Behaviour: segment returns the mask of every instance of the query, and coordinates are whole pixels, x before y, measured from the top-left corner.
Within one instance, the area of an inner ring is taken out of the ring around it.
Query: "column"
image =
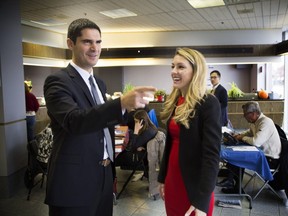
[[[23,67],[22,48],[21,17],[20,19],[20,4],[19,0],[2,0],[0,4],[0,25],[1,29],[0,46],[0,198],[3,198],[11,196],[21,187],[23,187],[23,175],[27,161],[27,142],[26,131],[25,110],[24,77]]]

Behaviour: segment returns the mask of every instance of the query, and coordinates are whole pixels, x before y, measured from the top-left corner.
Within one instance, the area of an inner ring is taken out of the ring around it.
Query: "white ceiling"
[[[264,29],[272,29],[279,28],[285,31],[288,29],[288,0],[258,0],[254,1],[242,0],[225,0],[229,5],[200,9],[195,9],[185,0],[20,0],[21,4],[21,14],[22,24],[29,25],[62,33],[66,33],[69,23],[75,19],[85,17],[92,20],[98,24],[103,32],[107,33],[120,32],[143,32],[184,31],[211,30],[231,30]],[[122,8],[127,9],[137,14],[138,16],[115,19],[109,18],[98,12],[109,10],[120,9]],[[48,27],[31,23],[30,20],[54,24],[62,24]]]

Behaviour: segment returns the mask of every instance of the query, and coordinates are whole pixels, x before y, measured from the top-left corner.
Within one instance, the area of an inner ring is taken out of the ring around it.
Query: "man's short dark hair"
[[[210,72],[210,77],[212,73],[216,73],[220,79],[221,77],[221,73],[217,70],[212,70],[214,71]]]
[[[99,26],[93,22],[88,19],[84,18],[80,18],[75,20],[69,25],[68,30],[67,38],[69,38],[74,42],[72,43],[76,44],[77,37],[80,37],[82,34],[82,30],[87,28],[91,29],[95,29],[99,31],[99,32],[101,36],[101,31]]]

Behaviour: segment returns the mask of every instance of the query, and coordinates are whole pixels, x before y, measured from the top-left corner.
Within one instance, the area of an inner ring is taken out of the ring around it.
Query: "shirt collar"
[[[72,61],[69,63],[74,67],[84,80],[89,80],[89,77],[94,74],[83,69],[78,66]]]
[[[261,112],[258,118],[254,123],[255,125],[259,120],[260,122],[260,119],[265,115]]]
[[[213,89],[216,89],[220,84],[219,82],[217,85],[213,86]]]

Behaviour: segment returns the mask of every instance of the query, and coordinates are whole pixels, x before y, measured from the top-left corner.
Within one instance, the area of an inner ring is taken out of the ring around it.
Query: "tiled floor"
[[[114,212],[113,216],[165,216],[165,209],[163,201],[160,199],[154,200],[148,197],[148,183],[146,179],[128,183],[127,189],[126,189],[114,207]],[[246,198],[241,199],[237,197],[232,199],[240,199],[242,203],[242,209],[223,208],[215,206],[213,216],[282,216],[288,216],[288,208],[285,208],[284,204],[273,194],[269,191],[265,189],[253,203],[253,208],[249,210],[249,203]],[[0,199],[0,216],[48,216],[48,208],[43,202],[46,189],[37,187],[33,189],[30,201],[26,201],[27,190],[24,188],[17,193],[14,197],[7,199]],[[122,186],[130,171],[117,170],[118,180],[118,192]],[[251,183],[247,190],[248,194],[253,194],[253,188],[259,187],[259,180]],[[225,199],[228,197],[222,196],[216,196],[215,199]],[[215,192],[216,194],[220,194],[220,188],[216,187]],[[243,182],[247,181],[247,177],[245,177]]]

